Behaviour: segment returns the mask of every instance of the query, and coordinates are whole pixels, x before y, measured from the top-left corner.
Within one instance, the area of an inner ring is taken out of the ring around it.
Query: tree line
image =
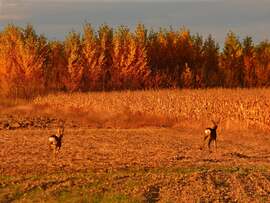
[[[210,34],[205,40],[200,34],[191,34],[185,27],[178,30],[160,28],[160,31],[147,30],[143,24],[138,24],[133,32],[127,26],[120,26],[114,29],[105,23],[96,30],[89,23],[85,23],[82,34],[74,31],[68,33],[64,41],[49,40],[43,35],[38,35],[30,24],[22,28],[12,24],[7,25],[0,33],[0,94],[5,96],[29,98],[43,93],[62,91],[74,92],[125,90],[171,88],[198,88],[221,87],[231,88],[238,87],[268,87],[270,83],[270,42],[265,41],[255,44],[251,37],[246,37],[242,40],[233,32],[228,32],[222,49]]]

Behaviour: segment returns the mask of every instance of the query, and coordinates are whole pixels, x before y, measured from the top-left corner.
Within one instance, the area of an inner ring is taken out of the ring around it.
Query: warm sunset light
[[[105,203],[156,202],[197,203],[216,202],[270,202],[270,34],[270,1],[266,0],[99,0],[0,0],[0,202],[70,202]]]

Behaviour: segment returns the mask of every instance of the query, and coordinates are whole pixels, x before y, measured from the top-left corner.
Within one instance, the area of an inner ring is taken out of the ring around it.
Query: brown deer
[[[211,127],[205,129],[204,134],[205,134],[204,137],[203,144],[204,146],[206,139],[208,142],[208,148],[211,153],[211,151],[210,146],[211,148],[211,143],[214,142],[215,144],[216,152],[217,150],[217,133],[216,131],[218,127],[218,125],[220,121],[220,120],[217,122],[216,122],[212,120],[213,125],[214,124],[212,128],[209,128]]]
[[[49,147],[53,152],[55,156],[56,156],[56,155],[60,150],[62,145],[62,141],[64,134],[64,125],[62,125],[61,128],[59,126],[57,133],[53,135],[49,136],[48,141],[49,139]]]

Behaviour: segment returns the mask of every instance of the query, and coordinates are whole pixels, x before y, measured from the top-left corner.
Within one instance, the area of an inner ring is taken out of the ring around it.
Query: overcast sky
[[[28,23],[32,24],[37,32],[44,34],[50,39],[56,39],[63,40],[67,33],[72,30],[81,31],[83,23],[86,21],[97,27],[103,23],[107,23],[111,26],[116,27],[120,25],[125,25],[133,29],[137,23],[141,23],[145,24],[147,28],[159,29],[159,27],[168,28],[171,26],[176,29],[186,26],[193,33],[198,33],[204,36],[211,34],[218,42],[222,44],[228,31],[233,31],[242,38],[248,35],[253,37],[256,42],[268,39],[270,39],[270,0],[168,0],[86,0],[75,0],[77,1],[66,0],[0,0],[0,30],[9,23],[13,23],[20,26],[24,26]]]

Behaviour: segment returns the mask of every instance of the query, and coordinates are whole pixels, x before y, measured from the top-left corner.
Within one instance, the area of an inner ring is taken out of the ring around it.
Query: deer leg
[[[203,141],[201,149],[203,149],[205,146],[205,142],[209,136],[210,135],[205,135]]]
[[[60,151],[60,147],[59,148],[58,146],[56,151],[58,155]]]
[[[210,136],[208,143],[208,147],[210,154],[211,152],[211,146],[210,146],[212,141],[213,141]]]
[[[205,135],[204,138],[204,142],[209,136],[209,135]]]
[[[55,147],[53,152],[54,156],[55,157],[56,157],[57,151],[57,149]]]
[[[49,145],[49,148],[50,154],[53,159],[54,155],[54,150],[55,152],[54,148],[55,150],[54,145],[53,147],[50,143]]]

